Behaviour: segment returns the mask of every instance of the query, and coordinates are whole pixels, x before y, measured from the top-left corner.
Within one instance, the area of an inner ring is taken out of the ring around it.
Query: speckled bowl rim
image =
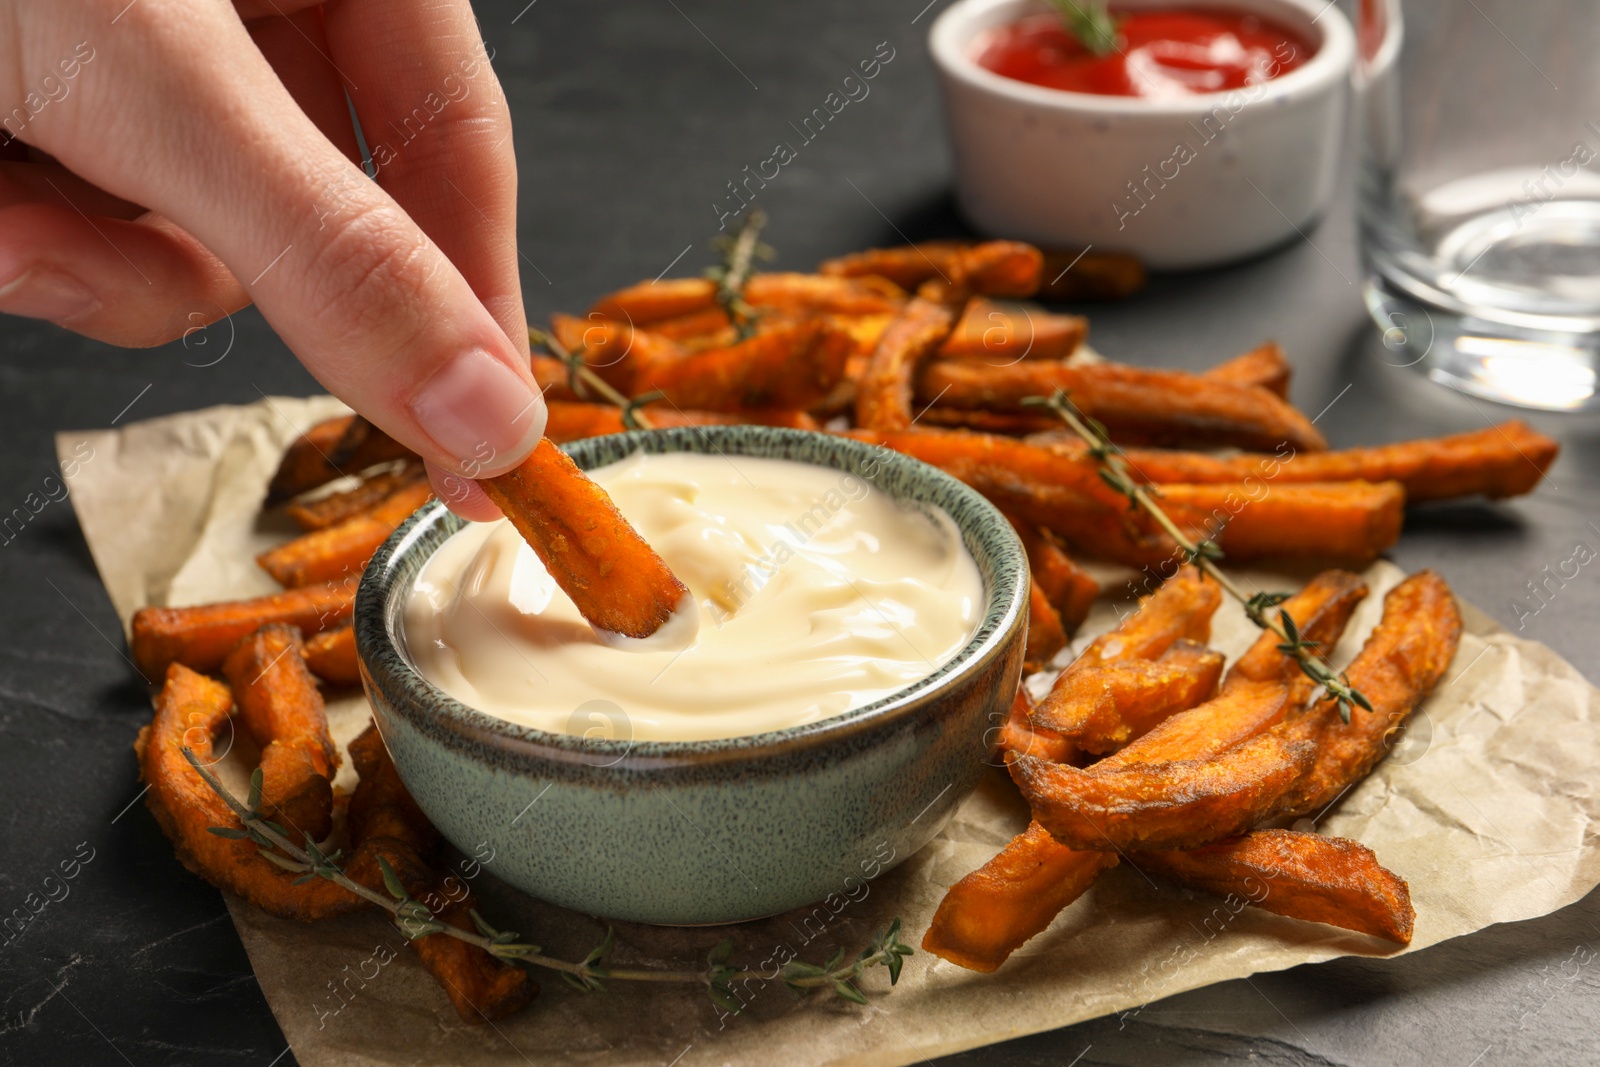
[[[584,439],[561,446],[581,468],[606,465],[596,460],[625,442],[629,451],[719,453],[804,462],[786,455],[816,437],[857,460],[853,469],[820,462],[810,464],[851,474],[871,460],[923,482],[930,490],[927,502],[942,507],[957,525],[968,551],[978,558],[974,546],[984,542],[991,567],[984,620],[966,645],[930,675],[877,701],[827,719],[764,733],[698,741],[598,740],[516,724],[473,708],[435,686],[415,668],[390,632],[391,601],[401,574],[408,586],[423,564],[408,567],[424,536],[442,522],[452,534],[467,525],[437,500],[430,502],[405,521],[374,555],[359,584],[353,622],[362,666],[394,710],[436,736],[440,728],[468,749],[485,745],[536,760],[592,766],[598,758],[615,757],[616,768],[665,768],[789,754],[829,744],[862,730],[887,727],[915,714],[961,678],[980,673],[1005,651],[1015,631],[1026,623],[1029,584],[1023,548],[1008,520],[982,495],[939,469],[887,448],[829,434],[762,426],[732,425],[639,431]],[[980,521],[967,528],[946,503],[960,500]]]

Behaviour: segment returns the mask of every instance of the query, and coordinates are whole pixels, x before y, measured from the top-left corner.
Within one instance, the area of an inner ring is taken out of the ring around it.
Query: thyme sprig
[[[593,371],[584,358],[585,350],[569,351],[552,333],[536,327],[529,327],[529,338],[531,344],[546,351],[565,364],[568,374],[568,385],[576,395],[583,397],[587,388],[621,410],[624,426],[631,430],[654,428],[642,410],[643,405],[664,396],[657,391],[638,398],[628,398]]]
[[[1105,56],[1116,50],[1119,44],[1118,20],[1110,14],[1106,0],[1047,0],[1060,17],[1065,26],[1092,55]]]
[[[1326,690],[1323,699],[1336,699],[1341,719],[1348,724],[1354,706],[1372,712],[1370,700],[1350,685],[1346,676],[1334,670],[1315,651],[1317,643],[1305,640],[1289,612],[1279,609],[1274,617],[1272,613],[1290,594],[1261,592],[1248,596],[1218,566],[1224,555],[1219,545],[1209,538],[1196,541],[1175,524],[1156,500],[1160,491],[1135,479],[1119,448],[1111,441],[1104,426],[1078,409],[1065,391],[1057,390],[1051,397],[1024,397],[1023,404],[1049,409],[1089,446],[1088,453],[1098,464],[1098,474],[1113,490],[1129,499],[1130,506],[1146,512],[1178,546],[1186,563],[1192,564],[1243,605],[1247,615],[1255,625],[1280,637],[1279,650],[1295,659],[1304,674]]]
[[[706,276],[717,283],[716,298],[734,326],[739,340],[747,339],[754,333],[757,314],[745,300],[743,292],[758,257],[765,260],[773,259],[774,251],[758,239],[767,222],[766,214],[758,208],[746,215],[733,235],[715,238],[714,245],[722,253],[722,263],[706,270]]]
[[[224,838],[253,841],[265,859],[286,870],[300,874],[296,884],[322,877],[391,913],[400,932],[411,941],[439,933],[472,944],[501,959],[555,971],[572,987],[585,992],[604,991],[609,980],[702,985],[713,1003],[735,1014],[745,1006],[733,990],[734,983],[771,980],[773,975],[729,965],[735,946],[732,938],[725,938],[708,953],[706,968],[698,970],[618,968],[606,962],[615,943],[615,930],[609,927],[603,941],[578,962],[546,955],[540,946],[523,941],[516,931],[495,929],[475,909],[470,912],[476,933],[439,920],[426,905],[411,896],[386,860],[379,860],[386,896],[349,878],[337,864],[341,852],[323,853],[308,834],[304,846],[293,845],[283,827],[264,818],[260,810],[263,775],[259,767],[253,772],[247,801],[241,803],[186,745],[180,750],[201,777],[239,819],[240,827],[210,827],[208,831]],[[860,1004],[869,1003],[856,983],[867,970],[880,966],[888,970],[891,986],[897,983],[905,959],[914,949],[899,938],[900,921],[897,917],[851,961],[842,947],[822,966],[792,960],[776,976],[797,995],[825,988],[842,998]]]

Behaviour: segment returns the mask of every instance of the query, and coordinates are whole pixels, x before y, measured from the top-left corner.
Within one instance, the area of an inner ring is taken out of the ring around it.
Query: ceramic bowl
[[[1206,0],[1205,7],[1253,13],[1284,26],[1312,44],[1313,56],[1300,67],[1256,86],[1168,101],[1077,93],[1041,87],[1000,76],[977,65],[973,45],[985,31],[1046,9],[1034,0],[960,0],[935,20],[929,45],[942,82],[961,210],[976,229],[992,236],[1024,240],[1050,247],[1132,252],[1153,269],[1187,269],[1215,265],[1258,253],[1304,231],[1323,211],[1332,195],[1346,119],[1355,49],[1353,31],[1344,16],[1328,0]],[[1182,7],[1176,0],[1116,0],[1114,10]]]
[[[819,901],[834,911],[862,895],[866,883],[925,845],[976,783],[1014,696],[1024,649],[1028,590],[1025,557],[1010,524],[979,494],[931,466],[851,439],[783,429],[731,425],[603,436],[563,446],[582,469],[613,463],[635,452],[689,452],[787,459],[854,473],[912,508],[940,507],[955,521],[982,577],[988,608],[974,637],[951,661],[917,684],[836,718],[759,735],[697,742],[597,740],[514,725],[455,701],[421,676],[408,656],[403,631],[403,602],[425,560],[463,522],[435,501],[397,529],[368,566],[356,599],[355,626],[363,679],[379,730],[409,791],[446,838],[468,854],[494,854],[489,871],[541,900],[602,917],[662,924],[713,924],[763,917]]]

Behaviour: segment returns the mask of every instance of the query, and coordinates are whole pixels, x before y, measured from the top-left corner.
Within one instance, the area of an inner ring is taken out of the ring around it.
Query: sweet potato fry
[[[1129,509],[1127,500],[1104,485],[1093,462],[1066,463],[1051,448],[993,435],[931,431],[887,433],[856,430],[850,436],[890,447],[939,467],[977,489],[1003,510],[1052,530],[1089,555],[1137,566],[1158,566],[1175,559],[1176,547],[1147,518]],[[1403,517],[1404,493],[1397,483],[1346,482],[1265,487],[1261,485],[1164,485],[1162,505],[1179,525],[1200,536],[1213,536],[1233,561],[1298,558],[1363,564],[1396,541]]]
[[[1030,579],[1029,617],[1025,657],[1025,661],[1035,669],[1047,664],[1067,643],[1067,637],[1060,616],[1036,580]]]
[[[281,869],[260,856],[255,843],[210,834],[209,827],[238,828],[238,819],[181,754],[187,746],[204,766],[214,764],[222,755],[215,751],[213,737],[227,728],[234,701],[228,687],[175,662],[167,671],[164,685],[156,697],[154,721],[142,729],[135,743],[143,780],[147,783],[146,802],[185,866],[220,888],[233,892],[274,915],[308,921],[361,908],[366,902],[332,882],[321,879],[295,886],[297,874]]]
[[[362,416],[356,415],[349,422],[329,458],[335,466],[347,472],[356,473],[376,464],[402,459],[417,459],[416,454]]]
[[[402,522],[432,497],[432,488],[425,480],[398,489],[372,509],[336,525],[309,533],[259,555],[256,563],[287,589],[342,579],[349,575],[359,575],[374,553]]]
[[[349,625],[313,635],[305,640],[301,655],[311,672],[328,684],[338,686],[356,686],[361,684],[358,657],[353,627]]]
[[[147,680],[165,678],[170,664],[181,663],[198,672],[218,669],[227,655],[241,640],[263,626],[281,622],[311,634],[349,624],[357,586],[356,576],[339,582],[310,586],[255,599],[176,608],[150,607],[139,609],[132,618],[130,645],[133,660]]]
[[[1033,809],[1035,818],[1059,843],[1074,849],[1102,850],[1191,848],[1248,830],[1270,814],[1313,764],[1316,754],[1314,742],[1290,738],[1282,725],[1211,757],[1160,764],[1130,764],[1102,769],[1103,762],[1085,770],[1023,756],[1011,761],[1011,772]]]
[[[545,438],[523,464],[509,472],[479,482],[494,503],[504,511],[587,621],[600,630],[640,638],[649,636],[670,618],[688,591],[620,513],[602,488],[585,476],[570,459]]]
[[[1214,698],[1191,709],[1174,714],[1142,736],[1093,765],[1095,773],[1106,773],[1138,765],[1148,766],[1211,758],[1254,738],[1283,723],[1290,708],[1290,688],[1277,682],[1240,681],[1226,687]]]
[[[1274,341],[1269,341],[1256,348],[1215,366],[1202,373],[1204,377],[1237,385],[1263,388],[1281,398],[1287,399],[1292,369],[1280,345]]]
[[[856,344],[847,367],[847,377],[857,377],[883,333],[898,315],[898,309],[893,313],[858,315],[830,315],[826,320],[836,329],[848,334]]]
[[[1116,853],[1075,851],[1055,842],[1037,822],[1032,824],[996,857],[949,888],[921,942],[923,949],[968,969],[988,973],[997,969],[1016,948],[1046,928],[1058,913],[1084,893],[1101,871],[1117,864]]]
[[[777,325],[728,348],[707,350],[642,367],[634,385],[638,394],[660,390],[669,402],[681,408],[720,412],[771,408],[803,410],[826,397],[842,378],[846,359],[854,344],[849,336],[816,319]]]
[[[917,421],[919,426],[935,428],[965,429],[979,432],[1012,436],[1027,436],[1030,440],[1037,436],[1044,443],[1052,443],[1060,435],[1056,428],[1060,426],[1060,420],[1055,417],[1015,412],[993,412],[975,409],[934,406],[922,408]]]
[[[937,354],[945,358],[980,358],[992,365],[1002,365],[1024,359],[1062,360],[1071,355],[1087,336],[1087,320],[1080,316],[1056,314],[1026,305],[1000,303],[975,297],[969,301],[954,329],[941,346]]]
[[[1139,565],[1165,555],[1161,540],[1147,534],[1128,509],[1126,499],[1110,489],[1088,463],[1064,463],[1049,448],[1029,445],[1009,438],[985,434],[917,430],[897,432],[853,430],[850,437],[885,446],[931,464],[968,483],[1009,514],[1053,531],[1087,554]]]
[[[1204,580],[1191,568],[1186,568],[1143,600],[1138,610],[1124,618],[1118,628],[1096,638],[1057,678],[1052,691],[1073,687],[1083,677],[1101,677],[1106,669],[1119,663],[1152,659],[1161,656],[1180,640],[1204,640],[1209,634],[1210,619],[1220,602],[1220,593],[1215,584]],[[1002,738],[1001,748],[1007,755],[1028,754],[1048,759],[1067,760],[1076,752],[1076,747],[1058,732],[1045,727],[1024,693],[1014,705]]]
[[[1046,927],[1057,912],[1079,896],[1108,861],[1057,843],[1036,822],[987,865],[950,889],[924,941],[925,948],[961,965],[980,970],[994,970],[1021,944]],[[1203,639],[1209,634],[1209,619],[1220,602],[1220,591],[1188,567],[1151,595],[1113,631],[1096,639],[1063,675],[1104,673],[1180,647],[1191,636]],[[1011,759],[1025,755],[1052,762],[1067,762],[1076,754],[1073,744],[1036,724],[1025,690],[1020,690],[1002,734],[1001,750]]]
[[[653,428],[692,426],[749,424],[775,426],[816,431],[820,426],[807,412],[776,409],[743,410],[738,413],[685,411],[666,405],[647,405],[644,413]],[[624,432],[626,428],[619,408],[606,404],[594,404],[565,401],[548,401],[547,406],[548,418],[544,435],[557,444],[589,437]]]
[[[1136,611],[1123,618],[1117,628],[1095,638],[1075,663],[1090,666],[1139,659],[1157,659],[1181,639],[1203,644],[1209,639],[1211,618],[1221,603],[1222,595],[1218,586],[1192,567],[1184,567],[1147,596],[1142,598]]]
[[[1040,287],[1043,257],[1036,247],[1015,241],[988,241],[955,249],[942,263],[942,269],[937,276],[927,278],[917,288],[917,295],[923,299],[950,305],[964,304],[971,296],[979,294],[1000,297],[1022,298],[1034,295]]]
[[[379,849],[390,860],[408,890],[418,896],[433,881],[427,862],[440,837],[403,784],[374,723],[369,723],[365,730],[348,744],[350,760],[358,775],[358,784],[350,799],[346,820],[352,842],[358,849],[346,871],[353,879],[371,888],[382,889],[381,871],[372,853]]]
[[[305,531],[310,532],[336,525],[369,510],[397,491],[424,481],[427,475],[421,462],[408,462],[397,469],[381,471],[366,478],[352,488],[307,500],[290,502],[284,512]]]
[[[1110,858],[1103,840],[1093,850],[1079,851],[1053,839],[1037,820],[984,867],[953,887],[939,907],[923,947],[963,966],[992,972],[1021,944],[1045,928],[1055,915],[1078,897],[1107,863],[1092,860],[1096,850]],[[1074,748],[1057,734],[1029,726],[1026,702],[1019,702],[1006,726],[1004,748],[1015,756],[1029,755],[1028,763],[1066,763]],[[1259,686],[1251,701],[1211,702],[1224,709],[1245,703],[1254,709],[1257,734],[1262,720],[1281,719],[1285,692],[1282,687]],[[1143,745],[1152,756],[1183,758],[1184,746],[1170,742],[1163,745]],[[1192,751],[1210,751],[1202,730],[1189,730],[1182,736]],[[1176,716],[1210,717],[1226,732],[1230,716],[1197,709]],[[1122,750],[1136,755],[1119,761],[1123,766],[1138,766],[1139,741]],[[1272,714],[1262,715],[1262,704],[1269,705]],[[1244,716],[1233,714],[1234,726]]]
[[[1301,590],[1280,605],[1278,610],[1285,612],[1294,620],[1302,639],[1325,656],[1335,645],[1355,610],[1368,594],[1368,587],[1360,576],[1347,571],[1329,570],[1318,574]],[[1301,670],[1297,660],[1282,650],[1282,640],[1271,632],[1263,632],[1251,648],[1235,660],[1228,672],[1225,687],[1245,682],[1282,682],[1291,686],[1291,708],[1299,708],[1309,696],[1314,684]]]
[[[1087,615],[1099,591],[1098,584],[1074,562],[1053,534],[1023,519],[1008,516],[1024,547],[1033,579],[1055,609],[1067,634],[1075,632]]]
[[[1354,783],[1365,777],[1388,750],[1391,736],[1411,711],[1430,694],[1456,654],[1462,629],[1460,610],[1448,585],[1434,572],[1426,569],[1411,576],[1386,594],[1382,618],[1346,672],[1349,684],[1367,698],[1374,710],[1352,709],[1350,723],[1343,724],[1333,701],[1323,701],[1289,724],[1296,736],[1314,740],[1317,751],[1314,765],[1284,805],[1289,815],[1315,814],[1333,803]]]
[[[1039,298],[1054,301],[1107,300],[1125,299],[1143,289],[1147,280],[1145,266],[1135,257],[1128,254],[1073,250],[1045,250]]]
[[[757,309],[769,309],[793,313],[825,313],[851,315],[896,313],[907,300],[907,294],[898,287],[881,279],[861,279],[813,274],[775,272],[754,274],[746,284],[743,294],[747,303]]]
[[[1129,853],[1129,858],[1139,869],[1184,886],[1225,896],[1233,894],[1262,909],[1293,918],[1330,924],[1402,944],[1410,944],[1415,916],[1406,882],[1380,865],[1371,850],[1354,841],[1270,828],[1186,851],[1144,851]]]
[[[1064,674],[1033,714],[1034,725],[1056,733],[1079,750],[1094,753],[1108,752],[1142,735],[1171,715],[1195,707],[1215,695],[1223,664],[1223,655],[1191,641],[1179,640],[1156,660],[1139,659],[1098,665],[1092,669]]]
[[[1253,494],[1247,485],[1163,485],[1161,504],[1181,527],[1204,532],[1221,528],[1217,540],[1232,561],[1296,558],[1364,566],[1398,540],[1404,516],[1405,490],[1396,482],[1372,483],[1352,482],[1282,484],[1263,494]]]
[[[1036,725],[1033,721],[1034,705],[1025,687],[1019,686],[1012,707],[1000,732],[998,752],[1007,759],[1017,755],[1031,755],[1051,761],[1066,762],[1075,758],[1076,750],[1061,737]]]
[[[976,294],[998,297],[1025,298],[1033,296],[1040,288],[1043,263],[1042,253],[1034,246],[1018,241],[986,241],[961,250],[957,253],[949,281],[954,285]]]
[[[712,305],[683,315],[651,322],[648,328],[653,335],[675,342],[688,352],[706,347],[724,347],[737,341],[732,323],[725,311],[719,305]]]
[[[856,421],[859,426],[883,430],[901,430],[912,424],[912,385],[917,368],[943,341],[952,327],[953,317],[948,308],[916,298],[907,305],[898,318],[884,331],[857,384]]]
[[[353,839],[364,842],[363,860],[382,842],[389,857],[400,855],[410,861],[397,867],[423,879],[421,885],[402,875],[408,889],[431,908],[436,918],[462,929],[472,929],[469,911],[477,905],[472,893],[457,881],[460,892],[444,892],[440,880],[427,869],[424,859],[437,840],[437,833],[405,789],[374,726],[370,726],[350,744],[350,756],[361,778],[350,805],[349,820]],[[480,949],[446,935],[434,934],[412,942],[423,964],[441,984],[460,1017],[469,1024],[498,1019],[522,1006],[539,991],[524,969],[498,960]]]
[[[320,423],[306,431],[288,447],[269,485],[264,506],[270,507],[348,474],[356,474],[382,463],[415,458],[415,454],[359,416],[341,416]]]
[[[1124,454],[1136,476],[1153,483],[1243,483],[1249,480],[1277,485],[1306,482],[1363,481],[1397,481],[1405,487],[1407,503],[1480,495],[1498,499],[1532,492],[1556,458],[1560,445],[1522,422],[1515,420],[1476,431],[1372,447],[1299,454],[1216,456],[1193,452],[1130,448]],[[1054,433],[1036,440],[1065,457],[1082,457],[1086,447]]]
[[[591,313],[610,320],[641,326],[661,320],[675,318],[716,306],[716,283],[707,278],[684,278],[645,282],[608,294],[597,301],[590,309]]]
[[[496,1021],[518,1011],[537,995],[539,988],[524,968],[496,958],[480,948],[445,934],[433,934],[412,942],[422,963],[441,985],[462,1021],[471,1024]],[[436,919],[462,930],[476,931],[470,913],[479,906],[471,890],[460,899],[434,912]]]
[[[587,402],[595,400],[588,389],[581,397],[573,387],[569,370],[564,362],[554,357],[535,353],[530,360],[530,368],[534,379],[547,401]]]
[[[1044,256],[1033,246],[1011,241],[970,242],[956,241],[936,241],[895,248],[866,250],[823,262],[818,269],[821,274],[844,277],[876,276],[890,280],[903,289],[910,290],[930,281],[940,283],[941,290],[935,301],[949,298],[963,300],[970,294],[1020,298],[1031,296],[1039,289]]]
[[[1028,360],[1005,366],[989,366],[969,360],[940,360],[927,363],[915,385],[919,404],[1007,412],[1023,412],[1022,399],[1066,390],[1080,410],[1103,423],[1118,444],[1223,447],[1271,451],[1285,444],[1302,453],[1326,448],[1323,437],[1303,414],[1267,390],[1180,371],[1143,368],[1114,363],[1078,365],[1046,360]]]
[[[291,840],[326,838],[332,826],[332,780],[338,757],[329,733],[323,699],[304,661],[301,634],[293,628],[279,624],[266,626],[245,639],[226,659],[223,670],[232,688],[238,711],[236,720],[261,750],[263,810],[268,818],[290,829]]]
[[[329,458],[356,416],[346,415],[326,420],[309,428],[288,446],[270,483],[265,504],[269,507],[340,477],[343,472],[334,467]]]
[[[953,260],[963,249],[970,247],[971,242],[951,240],[925,242],[918,244],[888,248],[870,249],[827,260],[819,265],[819,274],[847,277],[877,276],[890,280],[902,289],[911,290],[930,278],[946,276],[954,269]]]
[[[683,358],[685,353],[676,342],[643,328],[593,315],[585,319],[557,313],[551,316],[551,331],[562,346],[575,356],[581,355],[586,365],[599,377],[624,394],[631,395],[637,391],[635,384],[640,373],[659,362],[670,362]]]

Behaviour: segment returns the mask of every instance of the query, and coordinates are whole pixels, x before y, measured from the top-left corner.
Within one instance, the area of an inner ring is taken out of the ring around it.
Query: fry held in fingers
[[[584,618],[601,631],[637,638],[649,637],[671,618],[688,591],[617,509],[606,493],[546,438],[519,468],[479,483],[533,549],[559,587],[570,597]]]

